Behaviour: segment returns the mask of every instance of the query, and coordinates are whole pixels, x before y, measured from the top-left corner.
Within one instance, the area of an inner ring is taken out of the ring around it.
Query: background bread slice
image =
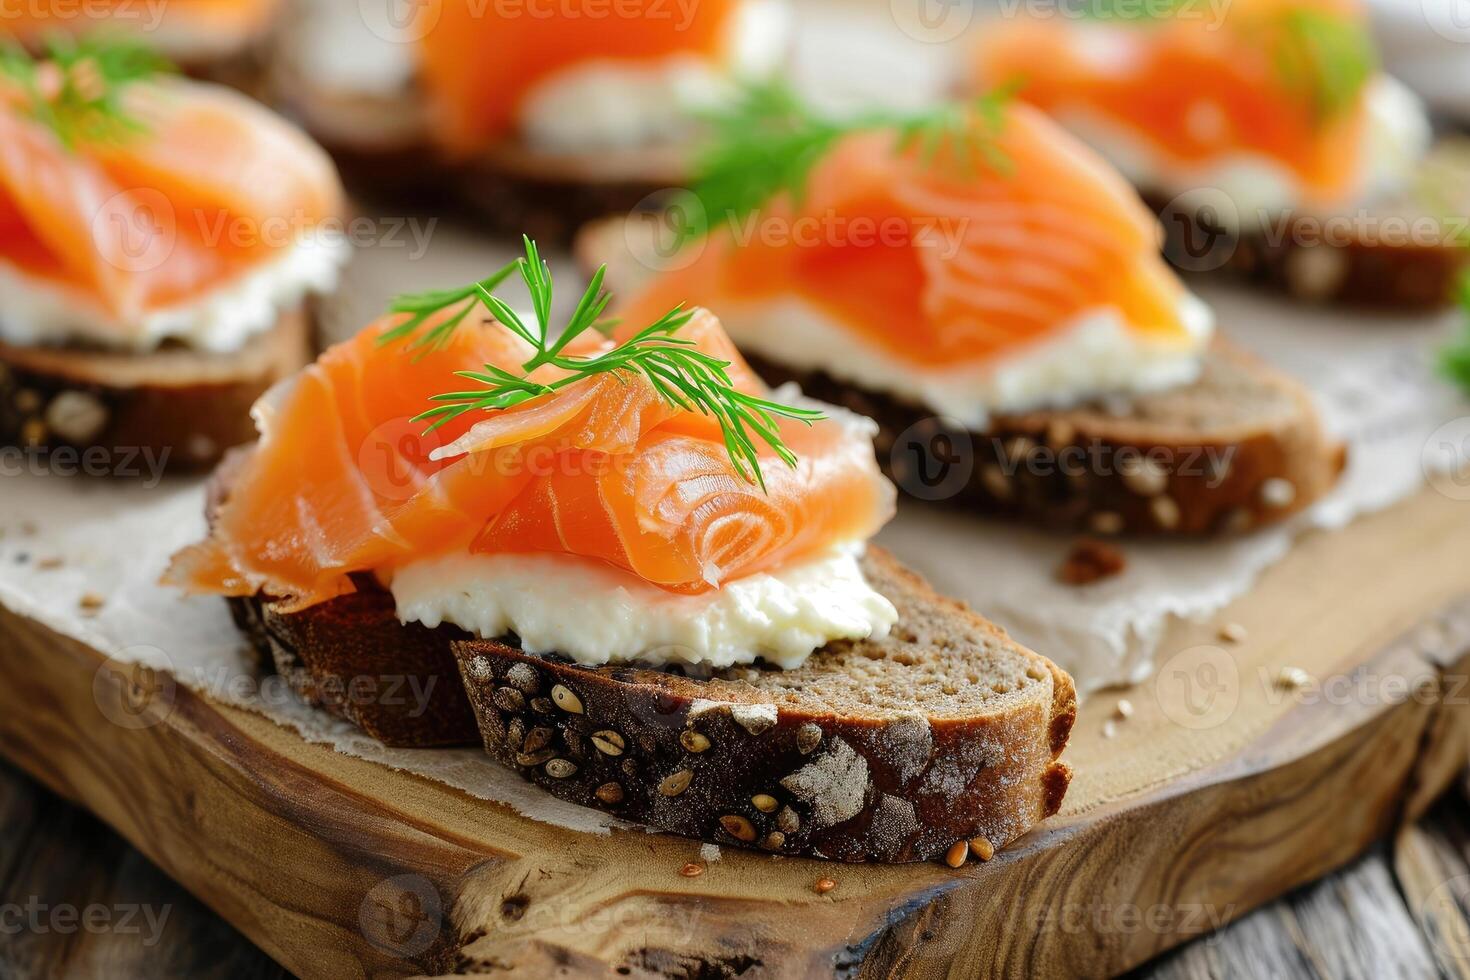
[[[315,343],[313,317],[306,308],[284,314],[272,329],[250,340],[240,351],[213,354],[175,346],[144,354],[75,348],[24,347],[0,344],[0,444],[47,448],[65,445],[82,450],[96,446],[114,455],[145,451],[172,469],[198,469],[214,464],[227,448],[253,440],[256,434],[248,412],[255,400],[277,381],[296,372],[313,359]]]
[[[810,396],[876,419],[881,430],[876,440],[880,465],[912,496],[980,511],[1010,515],[1051,527],[1114,534],[1123,532],[1192,535],[1242,531],[1284,519],[1322,497],[1335,483],[1346,460],[1343,446],[1326,435],[1306,389],[1248,354],[1221,342],[1210,349],[1196,383],[1152,394],[1107,400],[1074,408],[995,417],[986,433],[959,432],[928,409],[853,387],[821,372],[797,372],[758,357],[749,357],[752,367],[772,385],[794,380]]]
[[[664,671],[623,667],[586,668],[552,658],[532,657],[505,643],[475,639],[453,643],[489,754],[556,796],[702,840],[849,861],[905,862],[944,857],[958,842],[985,839],[977,848],[1002,847],[1058,809],[1071,776],[1058,759],[1076,718],[1076,690],[1067,674],[961,604],[941,597],[887,553],[873,548],[863,564],[870,582],[897,605],[900,623],[886,640],[833,643],[795,671],[736,667],[701,679]]]
[[[1180,269],[1208,272],[1220,269],[1303,301],[1389,311],[1430,311],[1450,305],[1470,259],[1470,139],[1445,139],[1425,158],[1411,186],[1393,197],[1329,220],[1309,213],[1282,218],[1265,229],[1237,235],[1225,233],[1207,217],[1180,212],[1159,195],[1145,195],[1162,217],[1167,238],[1165,251]]]

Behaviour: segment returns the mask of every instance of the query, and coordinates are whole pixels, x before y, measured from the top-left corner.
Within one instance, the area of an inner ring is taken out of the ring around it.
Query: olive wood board
[[[548,825],[438,783],[334,752],[250,712],[220,704],[0,608],[0,750],[46,785],[93,810],[160,866],[290,970],[305,978],[517,973],[524,976],[783,977],[1095,976],[1121,972],[1338,866],[1426,808],[1470,758],[1470,506],[1428,489],[1403,504],[1336,532],[1310,534],[1247,595],[1210,623],[1176,623],[1164,642],[1155,679],[1131,689],[1103,692],[1086,701],[1065,757],[1077,771],[1062,813],[981,865],[845,865],[723,848],[715,860],[689,839],[638,831],[586,834]],[[1244,627],[1244,640],[1221,638],[1226,622]]]

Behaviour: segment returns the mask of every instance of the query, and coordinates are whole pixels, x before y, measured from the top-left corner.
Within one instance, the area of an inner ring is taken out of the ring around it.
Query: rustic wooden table
[[[52,794],[4,763],[0,763],[0,977],[129,980],[136,978],[281,978],[289,975],[230,926],[176,885],[101,822]],[[1260,909],[1216,933],[1181,948],[1136,973],[1145,978],[1270,977],[1377,978],[1470,977],[1470,800],[1457,791],[1439,803],[1423,821],[1338,873]]]

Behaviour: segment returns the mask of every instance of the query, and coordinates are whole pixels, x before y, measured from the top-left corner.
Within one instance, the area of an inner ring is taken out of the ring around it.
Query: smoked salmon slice
[[[1167,169],[1187,174],[1211,162],[1236,161],[1245,154],[1271,160],[1295,175],[1312,204],[1337,203],[1357,187],[1367,115],[1363,90],[1378,67],[1362,9],[1354,0],[1233,0],[1217,15],[1203,4],[1185,4],[1177,15],[1134,20],[1020,19],[990,23],[979,33],[971,65],[975,88],[984,91],[1001,84],[1018,83],[1020,97],[1084,132],[1129,141],[1161,159]]]
[[[134,322],[148,313],[192,302],[323,233],[324,222],[340,217],[345,202],[330,160],[304,135],[251,100],[225,89],[161,75],[126,85],[116,94],[128,125],[101,136],[76,135],[71,143],[39,117],[29,92],[0,78],[0,261],[105,313],[102,322]]]
[[[586,64],[633,71],[677,59],[687,63],[724,64],[741,0],[701,0],[693,4],[656,0],[624,0],[612,6],[600,0],[559,0],[554,17],[530,4],[517,16],[496,16],[475,0],[447,0],[425,7],[419,42],[421,79],[442,140],[449,149],[467,153],[512,133],[520,107],[533,88],[565,69]]]
[[[1054,336],[1083,313],[1113,309],[1133,332],[1154,344],[1186,348],[1198,343],[1197,333],[1180,314],[1186,293],[1160,257],[1158,224],[1130,186],[1105,162],[1031,107],[1011,103],[994,127],[976,118],[970,131],[983,146],[906,147],[892,131],[859,131],[840,137],[812,168],[801,193],[781,192],[749,216],[709,215],[710,234],[693,241],[622,304],[618,313],[636,321],[681,299],[722,310],[731,323],[765,315],[784,298],[800,299],[892,361],[922,367],[959,368],[991,362]]]
[[[274,596],[296,610],[353,590],[349,575],[365,571],[387,576],[408,561],[454,552],[562,554],[618,568],[672,592],[697,593],[840,543],[866,539],[892,515],[895,491],[877,472],[869,426],[860,420],[780,421],[780,436],[798,460],[790,467],[765,449],[764,488],[736,471],[716,420],[669,402],[642,376],[626,370],[593,375],[510,408],[458,415],[430,434],[414,419],[458,372],[490,366],[519,373],[530,347],[493,321],[463,324],[439,346],[412,353],[382,337],[404,320],[395,314],[332,348],[302,374],[261,401],[256,410],[260,438],[214,518],[208,539],[176,555],[165,580],[197,592]],[[762,396],[766,389],[735,352],[714,315],[700,310],[678,333],[701,351],[730,362],[730,379],[741,391]],[[598,338],[567,353],[595,353],[614,344]],[[536,378],[547,385],[564,373],[543,367]]]

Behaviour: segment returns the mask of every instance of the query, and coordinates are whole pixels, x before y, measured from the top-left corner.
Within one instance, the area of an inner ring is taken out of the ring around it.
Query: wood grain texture
[[[1336,533],[1309,538],[1224,618],[1245,624],[1251,638],[1235,647],[1216,640],[1219,622],[1182,625],[1166,637],[1159,680],[1124,693],[1135,712],[1105,737],[1115,698],[1103,695],[1085,705],[1067,758],[1079,772],[1063,814],[983,866],[841,866],[726,850],[696,878],[678,874],[699,852],[691,841],[639,832],[590,837],[535,822],[434,783],[312,746],[258,716],[217,704],[134,670],[102,664],[96,652],[7,612],[0,612],[0,661],[12,682],[0,689],[0,748],[57,792],[84,803],[287,968],[305,977],[379,976],[520,968],[533,977],[559,972],[643,976],[912,976],[1101,975],[1123,971],[1349,861],[1440,793],[1464,764],[1470,733],[1462,685],[1470,642],[1470,510],[1428,491],[1410,503]],[[1289,692],[1275,682],[1284,665],[1302,668],[1316,682]],[[1303,936],[1311,933],[1312,911],[1295,912]],[[838,886],[823,896],[811,886],[826,875]]]

